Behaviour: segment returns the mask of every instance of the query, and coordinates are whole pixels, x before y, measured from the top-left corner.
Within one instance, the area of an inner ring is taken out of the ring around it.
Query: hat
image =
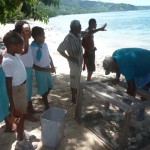
[[[108,75],[113,69],[114,71],[114,65],[113,67],[114,59],[113,57],[105,57],[105,59],[103,61],[103,67],[105,71],[105,75]]]

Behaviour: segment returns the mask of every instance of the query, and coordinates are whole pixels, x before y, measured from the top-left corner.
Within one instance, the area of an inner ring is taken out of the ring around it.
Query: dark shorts
[[[95,66],[95,50],[94,52],[88,53],[86,51],[86,56],[85,63],[88,71],[91,72],[95,71],[96,67]]]

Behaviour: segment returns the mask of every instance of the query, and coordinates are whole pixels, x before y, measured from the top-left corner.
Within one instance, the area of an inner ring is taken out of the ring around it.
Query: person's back
[[[140,48],[122,48],[124,49],[120,49],[114,52],[113,55],[118,64],[118,65],[120,72],[121,73],[126,77],[127,81],[135,77],[143,77],[150,73],[150,51]]]
[[[85,51],[85,52],[89,53],[93,51],[94,51],[94,35],[90,33],[87,34],[87,35],[82,38],[82,45]],[[86,31],[87,31],[87,30],[86,29]],[[88,31],[89,31],[89,30],[88,29]]]

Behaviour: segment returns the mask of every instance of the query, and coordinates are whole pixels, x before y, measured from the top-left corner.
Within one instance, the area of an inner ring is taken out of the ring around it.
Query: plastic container
[[[64,120],[65,114],[68,112],[65,110],[60,108],[52,107],[47,110],[42,114],[40,119],[41,123],[41,129],[42,143],[44,146],[52,148],[56,148],[59,144],[61,140],[64,135],[64,131],[65,125]]]

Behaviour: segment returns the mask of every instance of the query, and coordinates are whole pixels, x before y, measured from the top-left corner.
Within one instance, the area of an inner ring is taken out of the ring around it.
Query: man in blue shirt
[[[127,89],[127,93],[132,96],[135,96],[135,93],[136,87],[143,88],[147,86],[149,86],[150,80],[150,50],[148,50],[140,48],[123,48],[117,50],[113,53],[112,57],[106,57],[103,61],[103,65],[105,72],[106,70],[105,74],[107,75],[111,72],[117,73],[116,74],[116,79],[119,80],[120,74],[124,75],[128,85]]]

